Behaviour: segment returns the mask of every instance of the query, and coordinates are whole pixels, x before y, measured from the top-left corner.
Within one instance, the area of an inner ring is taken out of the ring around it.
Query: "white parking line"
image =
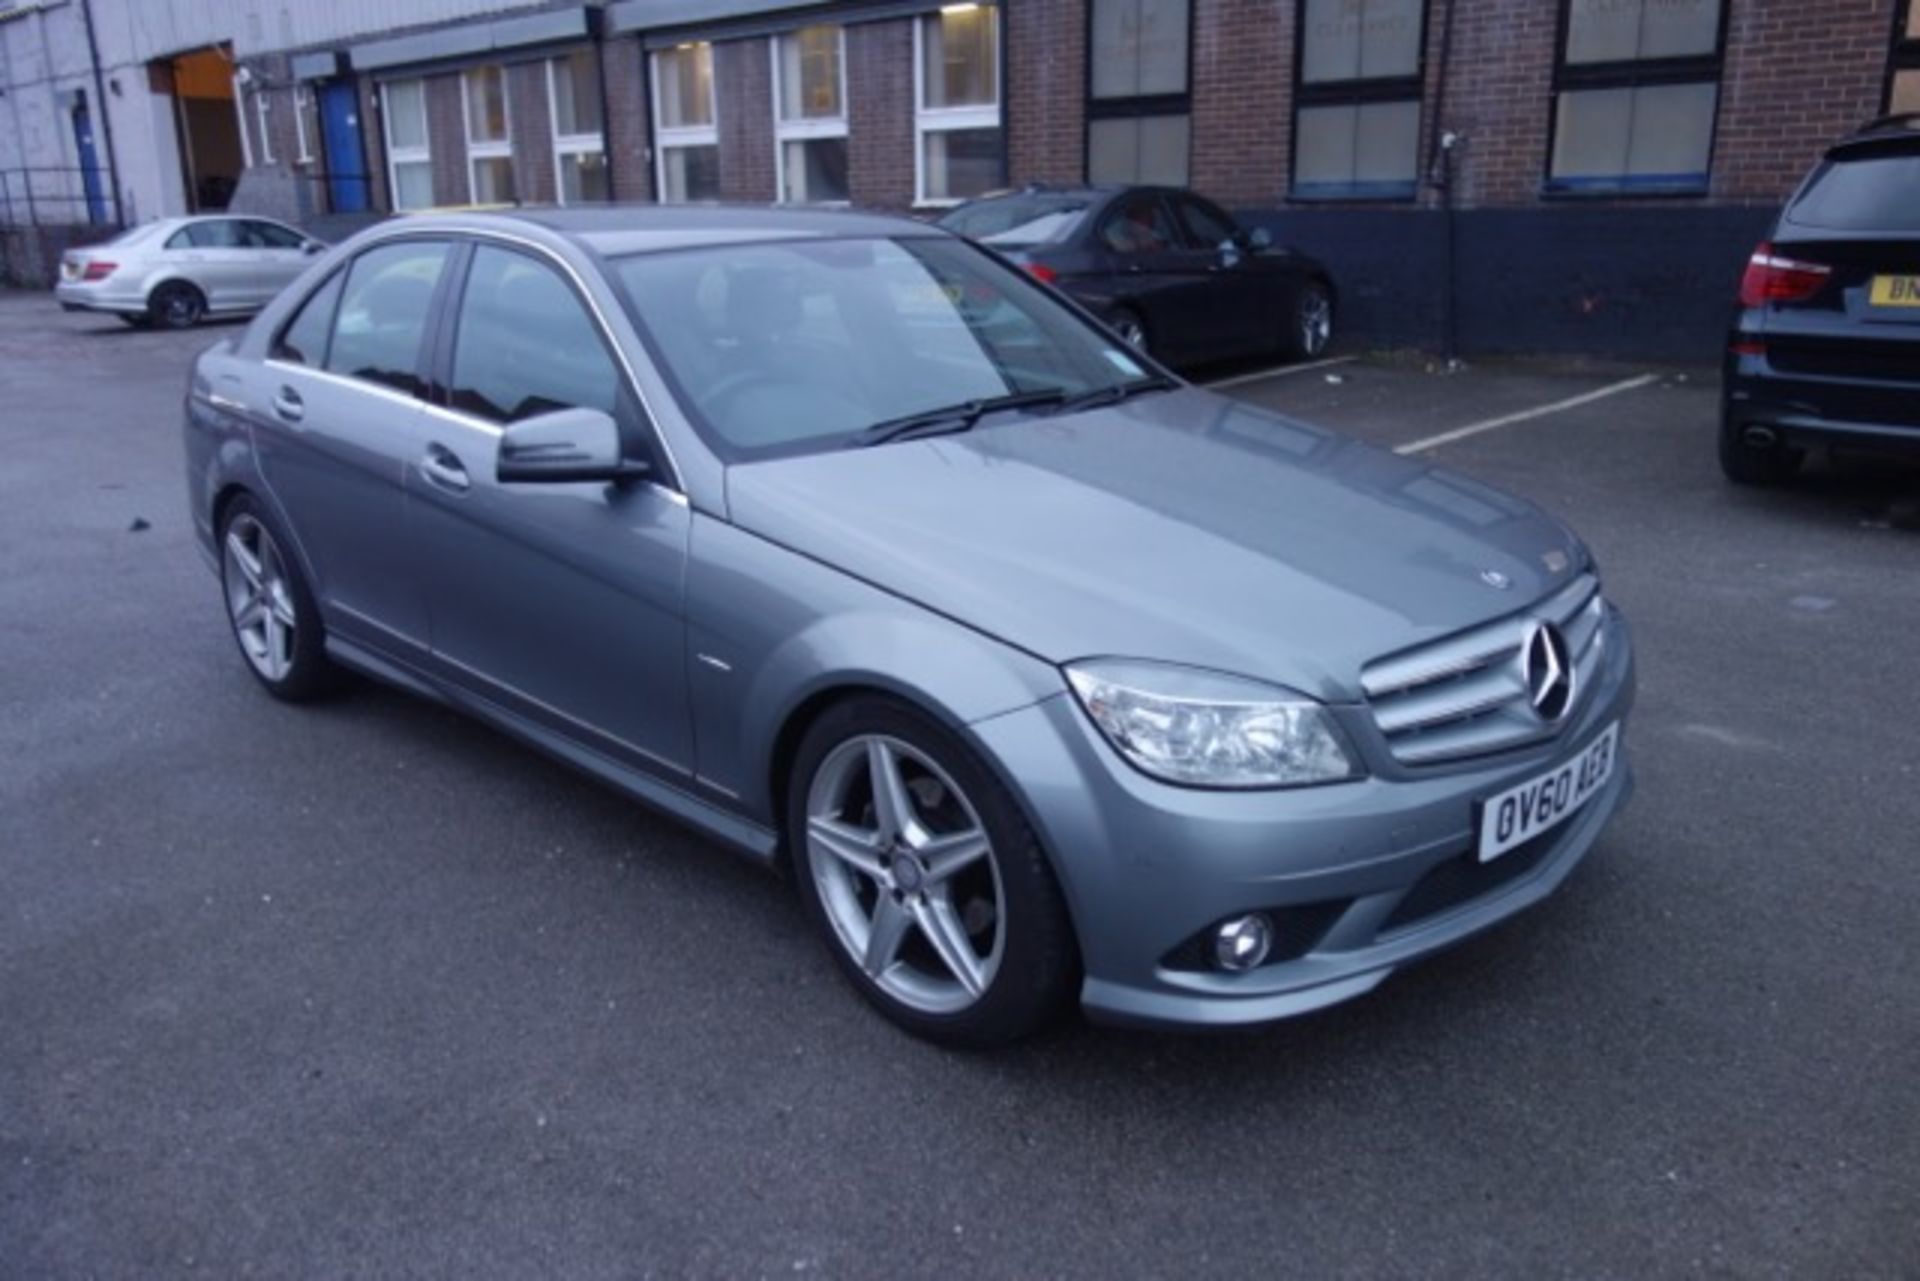
[[[1471,424],[1395,447],[1394,453],[1405,455],[1421,452],[1486,432],[1564,411],[1647,385],[1655,381],[1658,375],[1647,373],[1562,400]]]
[[[1252,372],[1202,384],[1211,389],[1227,388],[1251,382],[1297,374],[1351,362],[1358,357],[1347,355],[1300,364],[1283,366]]]

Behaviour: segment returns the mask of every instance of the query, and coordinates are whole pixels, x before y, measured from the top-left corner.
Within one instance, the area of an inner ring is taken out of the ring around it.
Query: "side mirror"
[[[624,459],[618,426],[610,415],[598,409],[566,408],[535,416],[507,426],[499,440],[496,473],[499,482],[540,483],[617,480],[649,474],[647,465]]]
[[[1265,227],[1255,227],[1248,235],[1247,240],[1249,245],[1256,251],[1268,249],[1273,244],[1271,235]]]
[[[301,249],[303,253],[309,256],[317,255],[325,251],[328,247],[324,242],[310,239],[302,244]]]

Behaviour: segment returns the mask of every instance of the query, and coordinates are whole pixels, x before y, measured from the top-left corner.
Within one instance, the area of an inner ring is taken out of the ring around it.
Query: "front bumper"
[[[1568,820],[1488,864],[1475,861],[1476,803],[1568,759],[1631,711],[1635,675],[1627,626],[1610,607],[1605,627],[1607,657],[1581,710],[1557,738],[1539,747],[1457,765],[1411,769],[1393,765],[1363,709],[1340,709],[1374,773],[1363,781],[1287,791],[1211,792],[1173,787],[1145,777],[1123,763],[1068,695],[974,725],[974,733],[1005,770],[1054,857],[1075,921],[1086,970],[1081,1002],[1090,1015],[1105,1021],[1154,1026],[1223,1026],[1263,1022],[1309,1011],[1365,993],[1402,964],[1451,945],[1539,901],[1566,879],[1632,792],[1632,776],[1623,752],[1608,783]],[[1275,960],[1240,975],[1210,969],[1194,954],[1193,940],[1222,919],[1253,911],[1269,912],[1280,928]]]

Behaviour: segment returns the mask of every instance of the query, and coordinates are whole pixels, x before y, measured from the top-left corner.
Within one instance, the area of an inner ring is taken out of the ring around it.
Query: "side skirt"
[[[350,641],[329,634],[326,645],[328,655],[343,666],[431,701],[458,709],[563,762],[630,797],[684,823],[761,865],[773,867],[779,847],[776,832],[718,807],[653,776],[634,769],[466,691],[441,686]]]

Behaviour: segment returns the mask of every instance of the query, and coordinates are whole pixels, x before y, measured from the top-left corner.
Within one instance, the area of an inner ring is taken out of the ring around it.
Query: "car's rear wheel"
[[[1324,354],[1332,340],[1335,316],[1332,291],[1323,281],[1309,280],[1297,291],[1282,343],[1283,353],[1291,358],[1301,360],[1314,359]]]
[[[1138,313],[1130,309],[1122,309],[1113,314],[1112,328],[1128,345],[1143,353],[1149,352],[1149,336],[1143,320]]]
[[[204,295],[193,285],[180,281],[172,281],[161,285],[150,294],[148,314],[153,323],[167,328],[180,329],[192,327],[205,315],[206,303]]]
[[[924,714],[894,700],[865,695],[834,706],[809,728],[797,752],[789,793],[788,834],[801,895],[841,967],[863,994],[891,1020],[916,1035],[955,1047],[1002,1045],[1032,1033],[1055,1018],[1074,990],[1078,958],[1062,894],[1038,840],[1005,789],[964,743]]]
[[[1724,420],[1719,433],[1718,451],[1721,467],[1727,478],[1738,484],[1753,486],[1770,486],[1785,483],[1797,475],[1804,461],[1804,451],[1794,448],[1768,434],[1750,433],[1745,426]]]
[[[225,513],[220,534],[222,587],[232,631],[251,672],[273,696],[291,702],[307,701],[328,691],[335,673],[326,657],[318,612],[309,588],[267,513],[252,497],[236,498]]]

